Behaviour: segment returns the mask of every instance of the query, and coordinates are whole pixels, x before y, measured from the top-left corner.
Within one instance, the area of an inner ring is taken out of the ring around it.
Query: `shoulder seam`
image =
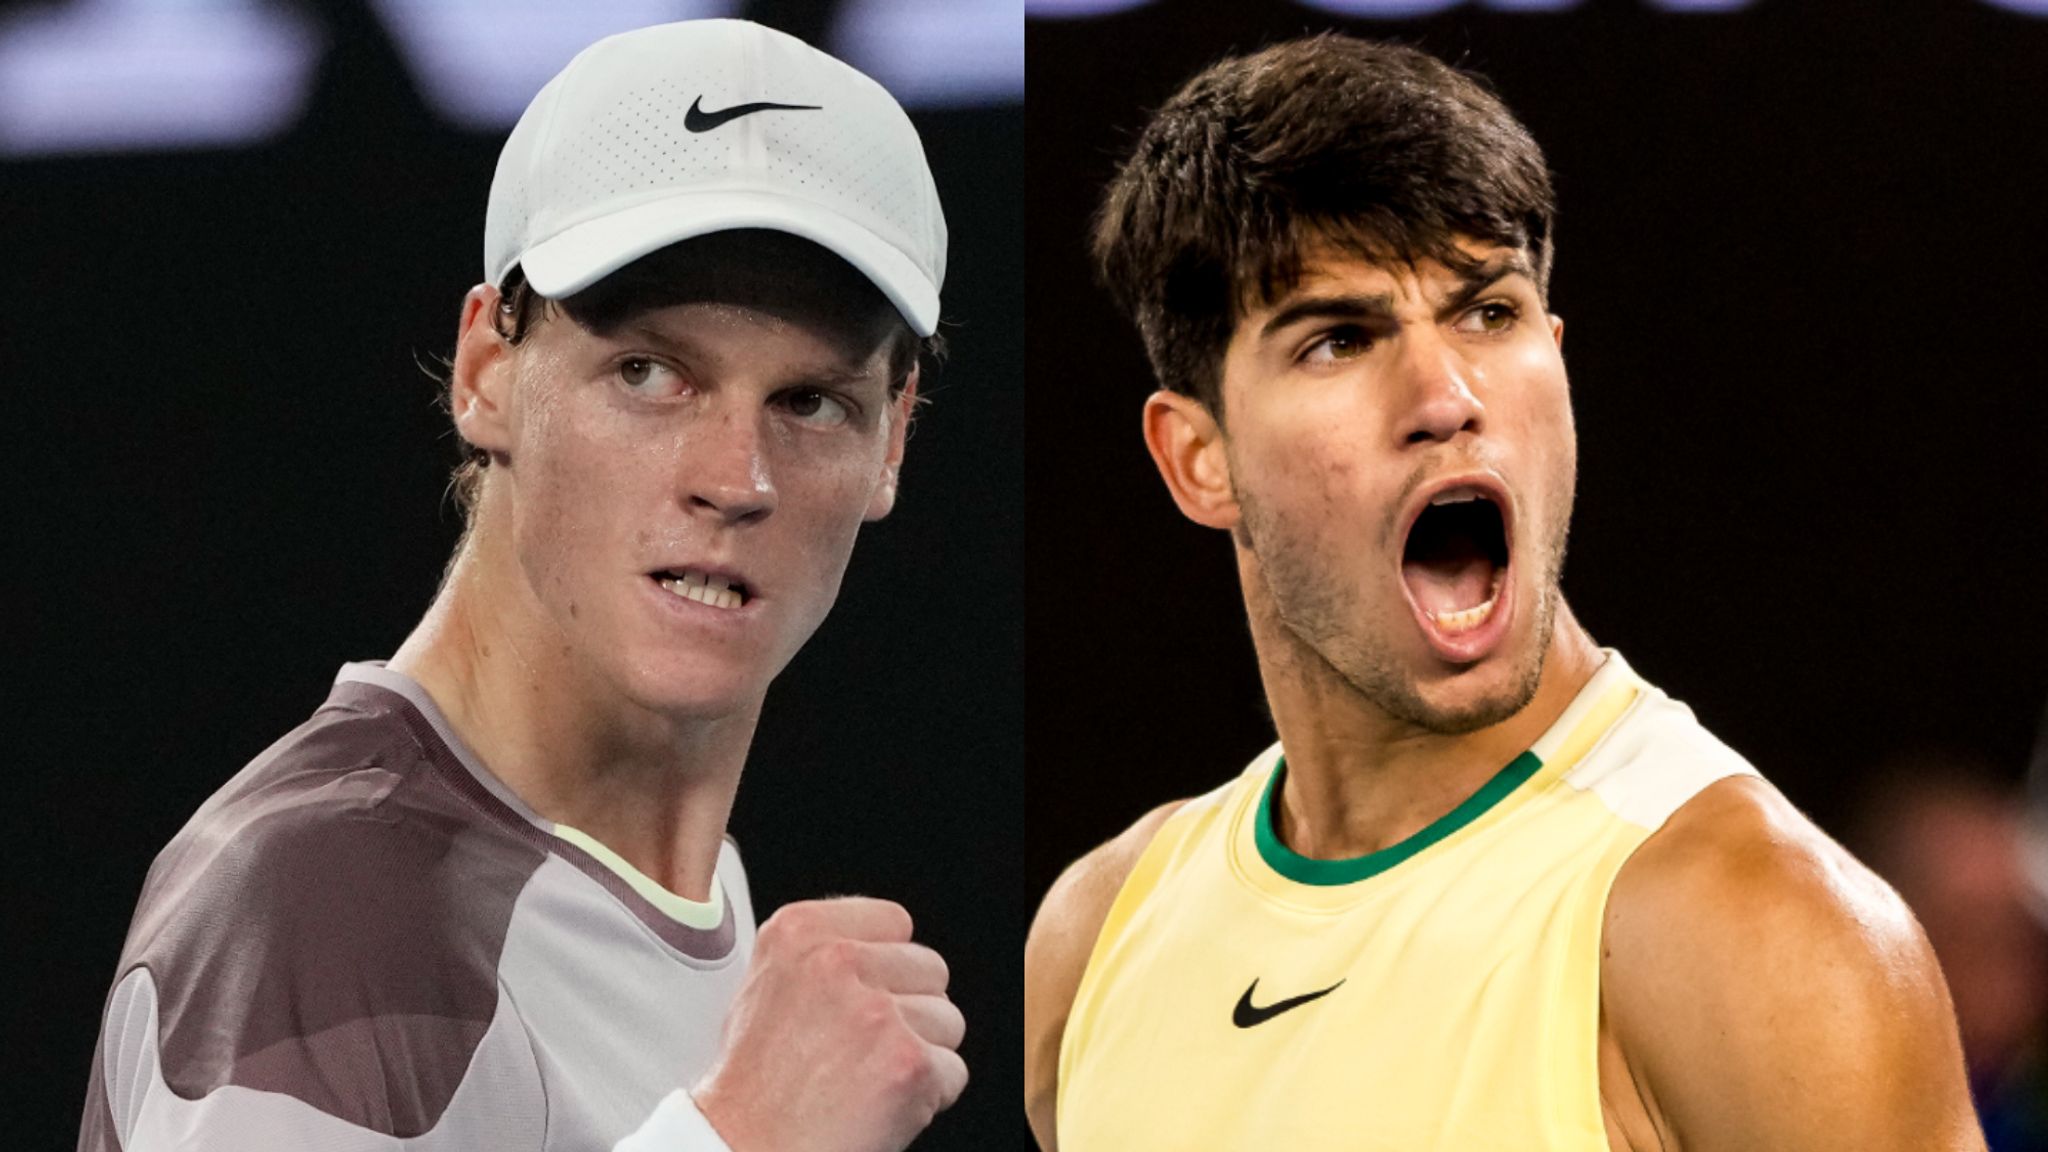
[[[501,975],[497,981],[500,996],[509,1009],[519,1027],[532,1065],[542,1104],[541,1142],[535,1152],[544,1152],[549,1144],[549,1136],[552,1130],[552,1100],[547,1079],[535,1046],[532,1031],[527,1025],[524,1015],[511,989]]]

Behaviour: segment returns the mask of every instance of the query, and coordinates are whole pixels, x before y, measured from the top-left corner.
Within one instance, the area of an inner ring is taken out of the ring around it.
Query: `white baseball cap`
[[[945,267],[946,227],[922,145],[907,115],[879,83],[791,36],[745,21],[720,19],[663,24],[605,38],[578,54],[532,101],[506,141],[491,188],[485,228],[485,275],[497,287],[516,265],[540,296],[561,300],[669,243],[728,229],[759,228],[792,233],[828,248],[868,277],[922,337],[935,332]]]

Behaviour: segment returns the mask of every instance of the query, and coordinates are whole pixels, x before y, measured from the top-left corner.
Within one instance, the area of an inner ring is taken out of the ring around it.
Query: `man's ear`
[[[909,428],[915,411],[921,366],[913,364],[903,386],[892,399],[889,416],[891,422],[882,470],[864,517],[868,521],[878,520],[888,515],[896,500],[898,480]]]
[[[469,445],[499,457],[509,452],[513,442],[509,406],[515,371],[513,347],[496,328],[501,297],[496,287],[482,283],[469,290],[464,299],[450,384],[450,408],[457,432]]]
[[[1144,404],[1143,433],[1149,451],[1176,504],[1187,518],[1205,526],[1222,529],[1235,528],[1239,518],[1221,426],[1206,404],[1194,398],[1164,389],[1154,392]]]
[[[1555,314],[1550,314],[1548,318],[1555,345],[1561,350],[1564,338],[1565,324],[1563,318]]]

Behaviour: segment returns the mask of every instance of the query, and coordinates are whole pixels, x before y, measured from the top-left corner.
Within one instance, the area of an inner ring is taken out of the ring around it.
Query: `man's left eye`
[[[1491,302],[1476,306],[1459,319],[1458,327],[1462,330],[1471,332],[1496,333],[1510,329],[1519,315],[1519,311],[1514,305],[1503,302]]]
[[[683,385],[682,377],[676,371],[657,361],[643,357],[635,357],[619,362],[615,376],[628,391],[640,396],[650,397],[671,396],[679,393]]]
[[[783,393],[779,398],[783,409],[806,423],[822,426],[836,426],[846,423],[851,416],[850,408],[839,399],[822,390],[814,388],[797,388]]]

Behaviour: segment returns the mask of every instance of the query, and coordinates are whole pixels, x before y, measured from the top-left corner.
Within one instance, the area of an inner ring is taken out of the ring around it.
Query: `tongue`
[[[1473,550],[1455,555],[1435,557],[1428,561],[1410,560],[1403,563],[1404,578],[1416,603],[1426,612],[1433,615],[1466,610],[1483,604],[1491,594],[1495,571],[1493,563],[1480,552]]]

